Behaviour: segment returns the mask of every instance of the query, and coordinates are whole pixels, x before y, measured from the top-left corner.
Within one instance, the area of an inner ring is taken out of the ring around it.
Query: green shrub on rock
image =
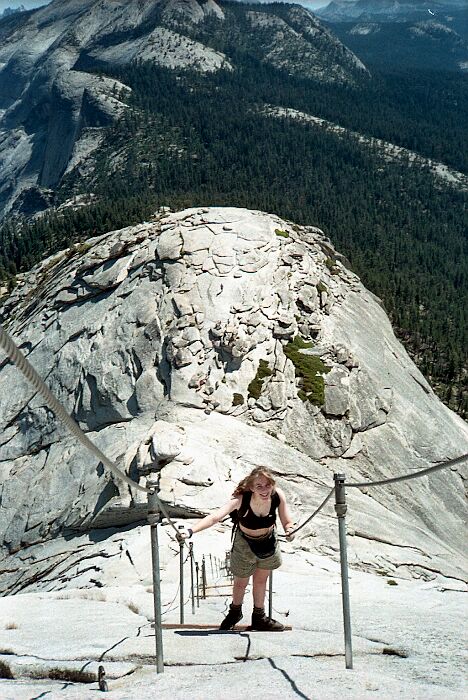
[[[303,401],[308,401],[314,405],[318,406],[322,406],[325,402],[323,374],[327,373],[332,369],[325,365],[319,357],[312,355],[304,355],[299,351],[303,349],[311,348],[313,344],[308,343],[298,336],[291,340],[283,349],[286,356],[290,359],[294,366],[296,376],[300,381],[300,388],[298,392],[298,397]]]
[[[273,374],[272,370],[270,369],[266,360],[260,360],[258,369],[255,377],[250,383],[248,387],[248,396],[257,399],[260,397],[262,389],[263,384],[263,380],[267,377]]]
[[[319,293],[328,292],[328,289],[326,285],[321,281],[320,280],[316,287]]]
[[[339,274],[340,270],[339,266],[337,266],[336,261],[335,259],[330,258],[326,258],[325,263],[326,266],[329,270],[332,275],[336,275]]]
[[[244,403],[244,398],[242,394],[238,393],[234,393],[233,395],[233,399],[232,404],[234,406],[243,405]]]
[[[286,347],[291,346],[292,346],[298,350],[303,349],[309,349],[313,347],[314,343],[311,341],[306,341],[302,338],[300,336],[296,336],[292,341],[290,341]]]

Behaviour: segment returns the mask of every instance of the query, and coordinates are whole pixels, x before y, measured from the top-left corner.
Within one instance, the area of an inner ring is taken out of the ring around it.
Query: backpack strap
[[[247,491],[243,493],[242,498],[241,508],[238,511],[238,520],[240,520],[247,512],[249,510],[252,493],[251,491]]]
[[[276,490],[272,496],[272,505],[276,511],[277,508],[278,510],[281,501],[279,495],[277,491]]]
[[[230,516],[233,522],[233,527],[231,535],[231,542],[233,542],[235,534],[238,528],[239,521],[247,512],[249,508],[252,493],[249,491],[242,493],[242,500],[240,508],[232,512]]]

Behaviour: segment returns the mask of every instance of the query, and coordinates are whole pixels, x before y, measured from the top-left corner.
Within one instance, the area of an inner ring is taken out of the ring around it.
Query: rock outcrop
[[[32,364],[66,408],[101,449],[134,479],[144,484],[149,470],[158,470],[161,478],[161,495],[175,515],[192,517],[224,503],[238,480],[255,465],[268,465],[278,476],[299,522],[309,515],[333,485],[333,472],[345,472],[350,482],[395,476],[467,453],[468,427],[441,403],[395,337],[379,300],[365,289],[319,229],[299,226],[264,213],[232,208],[210,208],[158,214],[153,221],[104,235],[51,257],[22,278],[1,311],[5,323]],[[57,545],[58,537],[141,521],[147,509],[141,495],[114,477],[66,431],[7,359],[0,363],[0,529],[3,541],[3,591],[23,590],[71,553]],[[349,528],[352,565],[402,576],[463,578],[463,469],[457,466],[414,481],[361,491],[349,490]],[[335,524],[331,507],[299,535],[296,546],[336,555]]]

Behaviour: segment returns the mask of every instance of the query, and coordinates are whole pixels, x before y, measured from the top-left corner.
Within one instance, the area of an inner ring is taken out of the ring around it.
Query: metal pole
[[[192,610],[192,614],[195,614],[195,604],[194,581],[194,562],[193,547],[193,543],[189,543],[190,562],[191,582],[191,596]]]
[[[199,608],[200,602],[200,594],[199,575],[199,563],[197,562],[195,563],[196,571],[196,577],[197,603],[197,608]]]
[[[179,587],[180,595],[180,624],[184,624],[184,542],[182,539],[179,543],[180,552],[179,553],[180,559],[179,563],[180,571],[180,583]]]
[[[206,599],[206,588],[207,584],[206,573],[206,566],[205,557],[203,554],[202,561],[202,587],[203,599]]]
[[[156,489],[152,487],[148,495],[148,522],[150,526],[151,536],[151,541],[153,581],[154,617],[155,637],[156,653],[157,673],[163,673],[164,669],[161,610],[160,562],[159,561],[158,526],[161,519],[161,515],[158,504]]]
[[[342,596],[345,648],[345,661],[347,669],[353,669],[351,627],[348,575],[347,546],[346,535],[346,524],[345,517],[347,509],[345,487],[345,474],[334,474],[335,488],[335,509],[338,519],[339,534]]]
[[[270,571],[269,580],[269,610],[268,615],[271,619],[272,618],[273,606],[272,602],[273,598],[273,570]]]

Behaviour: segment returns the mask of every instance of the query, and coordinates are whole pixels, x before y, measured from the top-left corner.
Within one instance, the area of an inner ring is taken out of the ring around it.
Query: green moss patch
[[[233,395],[233,399],[232,404],[234,406],[243,405],[245,400],[243,395],[238,393],[234,393]]]
[[[313,347],[314,343],[311,341],[306,341],[302,338],[300,336],[296,336],[292,341],[290,341],[286,347],[291,346],[298,350],[301,349],[309,349]]]
[[[272,370],[270,369],[266,360],[260,360],[258,369],[255,377],[250,383],[248,387],[248,396],[256,399],[256,400],[260,397],[262,389],[264,379],[269,376],[273,374]]]
[[[317,291],[320,293],[324,292],[328,292],[328,289],[326,285],[321,281],[317,284]]]
[[[339,274],[340,270],[336,263],[336,260],[328,257],[325,261],[325,265],[329,270],[332,275],[335,275]]]
[[[310,348],[314,344],[308,343],[298,336],[297,336],[283,348],[285,354],[292,362],[294,366],[296,376],[300,381],[300,388],[298,392],[298,397],[304,401],[308,401],[314,405],[321,406],[325,403],[323,374],[328,373],[331,368],[327,367],[319,357],[311,355],[305,355],[300,352],[301,349]]]

